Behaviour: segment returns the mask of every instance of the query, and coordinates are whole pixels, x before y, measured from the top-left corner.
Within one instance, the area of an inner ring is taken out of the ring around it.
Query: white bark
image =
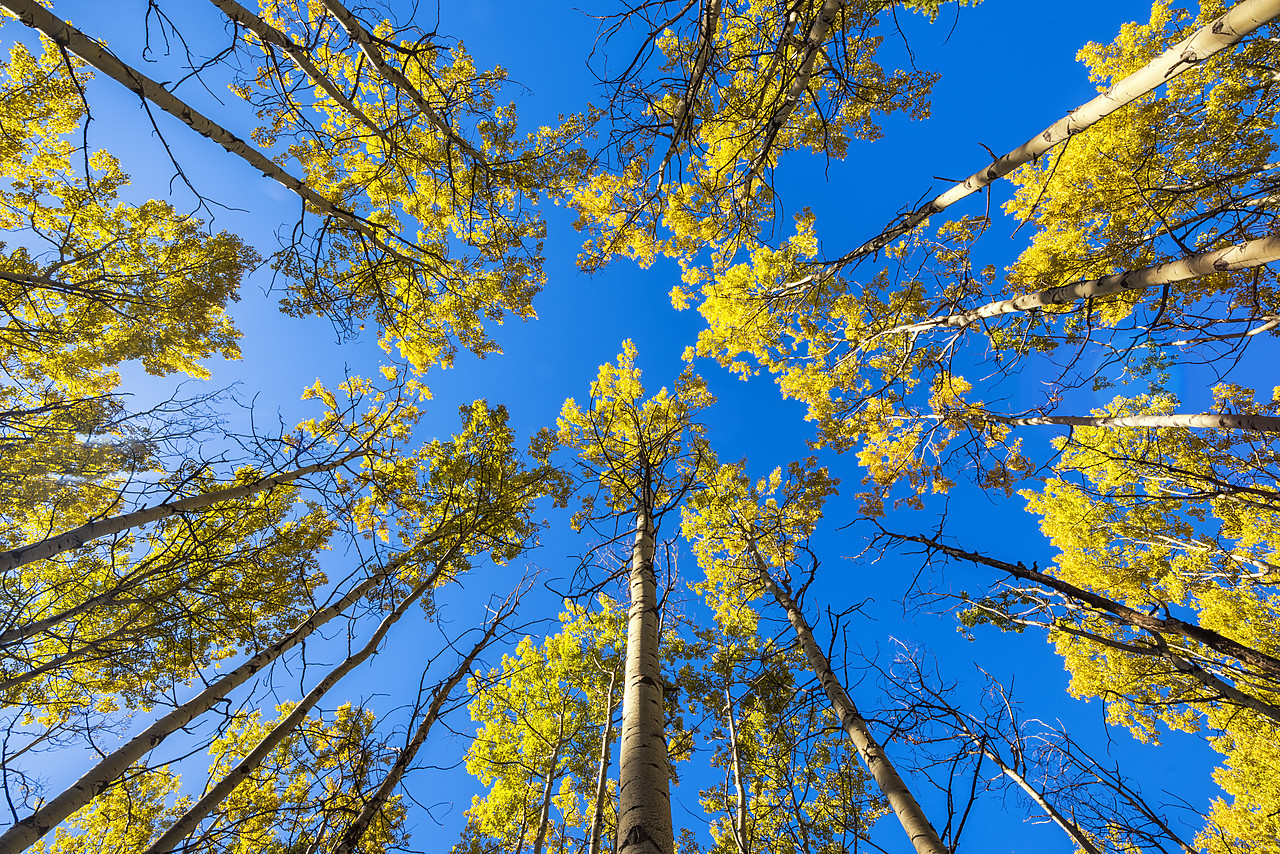
[[[801,59],[791,85],[770,117],[760,149],[750,165],[747,177],[748,193],[752,182],[767,165],[770,153],[779,133],[789,117],[805,94],[811,81],[818,56],[822,53],[822,47],[846,0],[824,0],[813,23],[805,37]]]
[[[341,208],[287,172],[258,150],[178,98],[162,85],[124,63],[101,45],[70,25],[59,19],[34,0],[0,0],[0,7],[9,10],[25,25],[37,30],[87,63],[180,120],[201,135],[212,140],[268,177],[274,179],[318,210],[339,220],[358,231],[381,249],[403,261],[414,264],[416,260],[404,255],[387,244],[375,226],[351,212]]]
[[[939,328],[964,328],[978,321],[995,317],[1176,283],[1217,273],[1254,268],[1280,259],[1280,236],[1272,235],[1223,248],[1199,253],[1176,260],[1039,291],[1013,298],[995,301],[971,310],[894,327],[877,334],[917,333]]]
[[[785,611],[813,670],[828,697],[833,710],[864,763],[886,797],[918,854],[950,854],[905,783],[899,775],[833,671],[828,660],[817,643],[803,614],[788,594],[775,582],[753,542],[749,549],[755,561],[760,581]]]
[[[1001,769],[1002,773],[1006,775],[1064,831],[1080,849],[1088,854],[1102,854],[1080,827],[1061,813],[1056,807],[1019,772],[1004,762],[998,754],[985,747],[981,747],[982,753]],[[982,741],[975,736],[965,727],[966,731],[975,739],[975,743],[982,745]]]
[[[359,20],[338,0],[321,0],[324,7],[344,29],[353,42],[359,46],[362,52],[380,76],[397,89],[408,95],[416,107],[440,133],[466,153],[477,166],[492,169],[482,154],[454,130],[400,70],[386,61],[372,37]]]
[[[673,854],[674,847],[669,788],[669,759],[664,734],[663,688],[659,655],[659,618],[655,575],[653,564],[656,545],[652,514],[652,493],[646,484],[636,515],[636,535],[630,566],[630,596],[623,721],[619,762],[620,772],[617,854]]]
[[[229,19],[253,33],[265,46],[274,45],[282,49],[314,85],[318,86],[332,99],[384,142],[390,144],[390,139],[386,132],[374,123],[334,84],[330,78],[315,66],[306,50],[292,41],[287,35],[263,21],[260,17],[233,0],[211,0]]]
[[[558,720],[557,740],[546,769],[537,830],[532,848],[532,854],[542,854],[550,822],[551,806],[555,782],[561,777],[558,772],[561,756],[566,740],[564,731],[565,721],[563,705]]]
[[[954,558],[998,569],[1014,577],[1046,587],[1063,596],[1083,603],[1115,621],[1157,637],[1167,634],[1174,634],[1187,638],[1255,669],[1273,681],[1280,676],[1280,659],[1240,643],[1218,632],[1171,616],[1159,617],[1137,610],[1034,568],[1029,568],[1020,562],[1016,564],[961,549],[928,537],[894,533],[881,528],[885,535],[895,540],[918,543]]]
[[[726,687],[725,691],[726,703],[725,709],[728,721],[732,771],[735,789],[736,803],[734,830],[735,842],[739,854],[749,854],[749,842],[747,834],[747,824],[748,808],[746,792],[742,777],[740,750],[736,731],[735,714],[730,693]]]
[[[1269,433],[1280,432],[1280,417],[1249,414],[1210,413],[1202,414],[1135,415],[1129,416],[1071,416],[1067,415],[1018,417],[990,414],[984,416],[987,420],[1011,426],[1063,425],[1108,428],[1171,428],[1232,429]]]
[[[179,514],[204,509],[215,504],[241,499],[315,473],[331,471],[351,459],[354,454],[349,454],[331,462],[313,465],[268,476],[248,484],[218,490],[91,522],[43,540],[0,553],[0,574],[35,561],[47,559],[82,546],[91,541],[116,534]]]
[[[606,785],[612,738],[613,738],[614,694],[618,674],[616,669],[612,674],[605,705],[606,722],[603,734],[598,771],[595,788],[594,807],[592,817],[588,854],[600,854],[601,837],[603,828],[603,816],[607,789]]]
[[[333,669],[247,754],[216,784],[212,787],[148,848],[144,854],[166,854],[180,847],[183,842],[218,805],[254,772],[265,758],[291,733],[300,725],[311,710],[342,678],[374,654],[390,629],[426,591],[433,587],[451,555],[439,562],[428,578],[422,582],[389,614],[383,619],[367,643],[359,650]]]
[[[1280,0],[1245,0],[1171,48],[1147,65],[1115,84],[1109,89],[1071,112],[1023,144],[912,212],[874,238],[841,257],[823,274],[822,278],[861,257],[875,253],[897,238],[958,201],[986,187],[1019,167],[1046,153],[1061,143],[1211,56],[1237,43],[1263,25],[1280,15]]]
[[[77,781],[0,835],[0,854],[19,854],[100,794],[126,773],[131,766],[175,732],[211,708],[221,699],[300,643],[325,624],[362,598],[390,574],[398,569],[407,558],[407,553],[391,561],[332,604],[314,612],[286,636],[255,655],[158,720],[101,760]]]

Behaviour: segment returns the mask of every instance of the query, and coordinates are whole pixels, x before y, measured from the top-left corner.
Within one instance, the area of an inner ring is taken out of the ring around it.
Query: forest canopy
[[[434,9],[387,0],[223,0],[110,4],[0,0],[0,653],[0,854],[452,851],[456,854],[945,854],[995,846],[1092,854],[1280,854],[1280,385],[1276,387],[1280,0],[1083,2],[1074,10],[990,0],[606,0],[581,8],[478,2]]]

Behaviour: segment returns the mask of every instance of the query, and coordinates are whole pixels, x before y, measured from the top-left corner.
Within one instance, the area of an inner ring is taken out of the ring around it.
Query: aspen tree
[[[837,483],[811,461],[792,465],[784,487],[780,468],[753,486],[742,474],[743,464],[720,466],[707,489],[697,494],[685,516],[685,536],[695,540],[695,549],[711,583],[727,589],[742,604],[768,592],[785,612],[809,666],[828,697],[831,707],[919,854],[943,854],[947,849],[835,674],[791,592],[774,577],[774,571],[783,571],[795,558],[797,547],[815,529],[825,499],[834,492]]]
[[[521,598],[529,586],[523,582],[496,608],[492,610],[479,639],[449,677],[436,687],[430,703],[414,731],[377,787],[342,834],[340,841],[334,848],[334,854],[351,854],[363,846],[363,842],[372,827],[372,822],[380,817],[395,800],[393,792],[406,774],[456,688],[468,674],[477,658],[493,641],[505,624],[514,614]]]
[[[878,32],[885,9],[880,3],[840,0],[759,3],[722,0],[659,15],[642,6],[611,16],[608,31],[613,52],[629,50],[621,34],[633,30],[643,38],[623,75],[611,80],[609,114],[616,167],[589,177],[574,193],[573,204],[590,235],[581,262],[593,268],[621,254],[648,266],[660,255],[678,258],[688,267],[683,288],[695,288],[709,273],[693,269],[693,259],[709,248],[716,271],[742,248],[753,249],[775,214],[771,170],[784,153],[807,150],[841,158],[852,141],[878,139],[880,116],[903,112],[918,117],[928,114],[928,96],[935,74],[885,68],[877,56],[884,37]],[[940,3],[906,4],[935,14]]]
[[[674,849],[669,786],[669,754],[664,729],[664,679],[661,669],[659,605],[654,567],[657,528],[663,518],[700,480],[705,454],[705,428],[696,421],[699,413],[713,401],[702,380],[687,371],[676,381],[674,393],[664,388],[645,400],[634,345],[626,341],[616,364],[602,365],[587,408],[570,399],[564,404],[559,421],[559,442],[578,451],[579,464],[598,485],[575,518],[577,528],[596,518],[628,514],[634,519],[634,543],[628,568],[629,601],[623,722],[619,758],[620,781],[616,851],[620,854],[670,854]]]
[[[488,553],[492,561],[507,561],[520,554],[537,527],[531,516],[533,503],[545,494],[559,495],[563,489],[558,473],[546,466],[546,442],[534,442],[530,454],[531,468],[516,448],[504,411],[479,402],[461,409],[463,430],[449,441],[436,440],[415,455],[382,472],[388,485],[398,485],[405,494],[386,492],[355,507],[360,524],[377,534],[381,521],[375,513],[382,501],[384,522],[394,521],[406,547],[384,564],[369,567],[365,578],[341,593],[284,634],[262,643],[260,650],[161,717],[102,759],[77,781],[0,835],[0,850],[22,850],[114,784],[136,762],[180,728],[197,719],[227,695],[377,589],[398,585],[414,586],[424,566],[449,553],[444,581],[468,568],[466,557]]]
[[[381,769],[392,761],[387,746],[376,733],[373,713],[345,704],[330,716],[308,717],[277,745],[231,799],[224,802],[197,840],[201,850],[228,852],[247,850],[295,850],[332,841],[345,814],[357,808]],[[39,854],[97,854],[102,851],[141,852],[158,831],[169,825],[192,800],[188,795],[169,802],[181,782],[177,775],[165,769],[134,768],[127,784],[110,788],[90,805],[79,811],[48,840],[38,841],[32,849]],[[273,723],[257,711],[236,715],[224,733],[209,745],[210,774],[220,774],[239,760]],[[387,804],[366,844],[366,852],[384,852],[406,842],[405,807],[396,799]],[[282,717],[291,713],[291,703],[275,709]]]
[[[566,838],[574,827],[590,836],[593,821],[596,835],[603,831],[596,819],[595,800],[603,796],[604,778],[599,776],[599,757],[610,748],[614,710],[608,690],[620,668],[625,645],[626,615],[617,604],[602,596],[597,610],[565,603],[568,610],[560,614],[560,631],[536,645],[530,637],[523,638],[512,655],[504,655],[501,666],[469,680],[471,718],[479,727],[466,758],[468,771],[486,787],[486,795],[474,797],[467,816],[475,831],[498,840],[509,850],[542,851],[552,838]]]
[[[1040,490],[1024,492],[1059,554],[1054,568],[1046,571],[984,556],[925,537],[906,537],[950,556],[987,565],[1058,595],[1051,597],[1019,584],[970,600],[964,619],[1016,630],[1025,625],[1046,625],[1072,676],[1071,691],[1078,696],[1106,698],[1108,720],[1128,727],[1141,740],[1157,738],[1159,725],[1204,734],[1226,759],[1214,776],[1233,800],[1217,802],[1197,843],[1214,851],[1274,838],[1275,789],[1266,775],[1252,773],[1273,760],[1276,727],[1280,725],[1280,682],[1277,677],[1275,568],[1270,558],[1275,539],[1274,441],[1227,431],[1208,431],[1078,428],[1064,447],[1058,471]],[[1117,403],[1113,408],[1160,412],[1176,403],[1170,396]],[[1254,404],[1251,389],[1223,387],[1221,400],[1245,411]]]

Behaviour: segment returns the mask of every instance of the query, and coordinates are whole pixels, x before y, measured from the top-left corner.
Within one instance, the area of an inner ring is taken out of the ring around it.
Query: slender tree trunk
[[[812,668],[829,699],[833,710],[864,763],[885,795],[918,854],[950,854],[905,783],[871,733],[867,724],[834,673],[829,662],[818,645],[804,616],[790,596],[775,582],[753,541],[750,548],[761,582],[786,612]]]
[[[1021,166],[1034,160],[1104,118],[1213,55],[1235,44],[1280,14],[1280,0],[1245,0],[1133,73],[1016,148],[883,230],[880,234],[840,258],[820,275],[822,279],[859,258],[876,253],[894,240],[958,201],[986,187]]]
[[[223,489],[164,503],[92,522],[42,540],[0,553],[0,573],[7,572],[32,562],[47,559],[82,546],[91,541],[114,535],[182,513],[198,511],[220,503],[241,499],[293,481],[310,474],[331,471],[354,457],[354,452],[327,463],[317,464],[264,477],[252,483]]]
[[[735,787],[736,804],[734,828],[735,842],[739,854],[750,854],[749,842],[747,834],[747,823],[748,809],[746,792],[742,776],[740,748],[736,732],[735,713],[729,689],[725,688],[726,704],[725,708],[728,721],[728,729],[730,744],[732,773]]]
[[[603,827],[603,818],[607,789],[606,785],[611,745],[613,737],[614,696],[618,673],[616,668],[612,674],[606,699],[605,710],[606,717],[595,789],[594,805],[590,830],[588,854],[601,854],[600,846]]]
[[[563,705],[558,722],[557,740],[552,755],[549,760],[544,777],[544,783],[539,815],[538,825],[532,849],[532,854],[542,854],[550,821],[550,814],[552,797],[554,793],[554,784],[559,778],[558,770],[562,751],[566,741],[564,733],[564,710]]]
[[[674,848],[669,787],[669,760],[664,734],[663,688],[659,654],[659,614],[654,566],[655,542],[651,488],[646,482],[636,514],[636,534],[630,566],[630,599],[623,721],[619,764],[620,774],[617,854],[673,854]]]
[[[824,0],[804,40],[799,65],[790,86],[770,116],[759,151],[750,164],[747,176],[747,191],[749,195],[751,184],[767,165],[773,147],[779,133],[789,117],[804,96],[812,78],[818,57],[823,53],[822,47],[847,0]]]
[[[338,0],[320,0],[324,7],[343,28],[351,39],[360,49],[380,76],[390,84],[410,97],[416,107],[445,138],[462,150],[475,165],[489,170],[493,169],[481,153],[455,131],[447,122],[430,104],[425,97],[399,69],[387,62],[373,39],[360,21]]]
[[[884,531],[885,535],[895,540],[918,543],[952,557],[998,569],[1017,578],[1035,583],[1083,603],[1114,618],[1121,623],[1153,635],[1176,634],[1204,645],[1210,649],[1255,669],[1273,681],[1280,679],[1280,659],[1240,643],[1215,631],[1172,617],[1159,618],[1117,602],[1021,563],[1015,564],[960,549],[927,537],[906,535]]]
[[[353,213],[339,207],[286,171],[257,149],[176,97],[161,84],[124,63],[96,41],[55,16],[34,0],[0,0],[0,6],[10,11],[25,25],[39,31],[92,66],[177,118],[201,135],[209,138],[259,171],[295,193],[317,210],[334,217],[359,232],[381,249],[406,263],[416,263],[415,259],[404,255],[387,244],[379,233],[379,228]]]
[[[333,850],[333,854],[353,854],[376,814],[384,808],[421,747],[457,685],[468,675],[475,660],[493,639],[502,623],[513,613],[519,597],[514,594],[494,617],[481,638],[445,683],[436,689],[426,715],[382,782],[365,804],[356,818],[346,830]]]
[[[346,675],[374,654],[390,629],[424,593],[435,585],[446,563],[455,556],[451,554],[439,560],[435,569],[389,614],[384,618],[367,643],[358,651],[332,670],[233,768],[195,803],[148,848],[145,854],[166,854],[180,847],[182,843],[216,807],[255,771],[266,757],[292,732],[300,725],[313,707]]]
[[[983,415],[987,420],[1011,426],[1060,425],[1111,428],[1169,428],[1234,429],[1258,432],[1280,433],[1280,417],[1248,414],[1211,413],[1203,414],[1135,415],[1131,416],[1081,416],[1053,415],[1026,417],[1017,417],[993,414]]]
[[[260,17],[234,0],[211,0],[229,19],[253,33],[265,46],[274,45],[282,49],[313,84],[321,88],[329,97],[385,143],[390,144],[390,139],[387,133],[368,118],[327,75],[318,69],[312,61],[307,50],[293,42],[287,35],[263,21]]]
[[[402,565],[412,552],[406,552],[384,566],[332,604],[316,611],[287,635],[249,659],[161,718],[101,760],[77,781],[0,835],[0,854],[17,854],[33,844],[76,811],[89,803],[128,771],[130,767],[173,733],[213,707],[217,702],[362,598]]]
[[[1169,262],[1039,291],[1013,298],[991,302],[972,310],[897,326],[877,334],[878,336],[902,333],[917,333],[939,328],[963,328],[984,319],[1175,283],[1223,272],[1254,268],[1280,259],[1280,236],[1273,235],[1222,248],[1199,253]]]

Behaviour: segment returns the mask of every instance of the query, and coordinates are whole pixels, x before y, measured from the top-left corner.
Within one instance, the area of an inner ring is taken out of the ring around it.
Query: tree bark
[[[476,165],[490,171],[494,170],[481,153],[451,127],[401,71],[386,61],[373,39],[356,16],[351,13],[339,0],[320,0],[324,7],[343,28],[351,39],[360,49],[380,76],[397,89],[409,96],[418,110],[451,142],[463,151]]]
[[[306,50],[292,41],[286,34],[268,24],[255,14],[234,0],[211,0],[231,21],[253,33],[265,45],[274,45],[282,49],[313,84],[319,87],[339,105],[384,142],[390,144],[390,138],[386,132],[374,123],[334,84],[330,78],[316,67]]]
[[[228,152],[242,159],[265,176],[272,178],[299,196],[317,210],[334,217],[359,232],[381,249],[406,263],[416,263],[415,259],[404,255],[387,244],[379,234],[379,228],[348,210],[341,208],[283,169],[253,146],[245,142],[174,95],[162,85],[124,63],[101,45],[77,29],[59,19],[34,0],[0,0],[0,7],[7,9],[25,25],[35,29],[141,97],[153,103],[197,132],[222,146]]]
[[[374,654],[390,629],[424,593],[431,589],[439,578],[445,565],[454,555],[450,554],[441,559],[432,573],[411,592],[379,625],[367,643],[358,651],[332,670],[233,768],[195,803],[146,850],[145,854],[166,854],[180,847],[182,843],[217,806],[240,785],[283,740],[300,725],[313,707],[346,675]]]
[[[538,825],[532,849],[532,854],[542,854],[550,821],[550,811],[555,781],[559,779],[558,769],[561,755],[566,740],[564,734],[564,710],[563,705],[558,722],[557,740],[551,757],[548,763],[545,775]]]
[[[1111,114],[1211,56],[1235,44],[1280,14],[1280,0],[1245,0],[1179,43],[1171,47],[1147,65],[1115,84],[1106,91],[1072,111],[1019,147],[995,160],[991,164],[910,213],[875,237],[840,258],[820,275],[822,279],[859,258],[875,253],[928,218],[1007,175],[1020,166],[1030,162]]]
[[[725,708],[728,721],[728,728],[730,743],[732,772],[735,786],[736,804],[734,831],[736,846],[739,854],[750,854],[749,841],[747,835],[747,819],[748,813],[746,792],[742,777],[740,749],[737,737],[733,705],[729,689],[725,689],[726,704]]]
[[[1013,298],[991,302],[972,310],[897,326],[876,334],[880,336],[901,333],[917,333],[939,328],[964,328],[980,320],[1174,283],[1223,272],[1254,268],[1280,259],[1280,236],[1272,235],[1223,248],[1199,253],[1169,262],[1039,291]]]
[[[219,503],[241,499],[314,473],[331,471],[354,457],[357,453],[351,453],[331,462],[313,465],[264,477],[250,484],[218,490],[91,522],[43,540],[0,553],[0,574],[35,561],[47,559],[82,546],[91,541],[116,534],[182,513],[200,510]]]
[[[595,788],[594,806],[591,825],[588,854],[601,854],[600,848],[603,825],[603,816],[607,789],[606,785],[613,731],[613,701],[618,672],[614,669],[607,694],[605,708],[606,718]]]
[[[762,583],[785,611],[814,672],[828,697],[833,710],[860,757],[885,795],[918,854],[950,854],[905,783],[871,733],[867,724],[834,673],[828,660],[819,647],[803,614],[788,594],[775,582],[753,541],[749,548]]]
[[[403,564],[412,552],[406,552],[386,564],[331,605],[314,612],[286,636],[252,657],[155,722],[139,734],[105,757],[69,787],[0,835],[0,854],[17,854],[33,844],[76,811],[89,803],[129,770],[131,766],[172,734],[212,707],[222,698],[303,641],[318,629],[358,601]]]
[[[1019,417],[991,414],[984,414],[986,420],[1012,426],[1060,425],[1111,428],[1170,428],[1235,429],[1259,432],[1280,432],[1280,417],[1252,414],[1211,413],[1203,414],[1136,415],[1132,416],[1068,416],[1064,415]]]
[[[429,734],[431,727],[439,717],[453,690],[469,672],[476,659],[492,640],[504,620],[513,613],[518,596],[513,596],[494,618],[480,639],[445,683],[436,689],[426,715],[382,782],[366,803],[333,850],[333,854],[353,854],[377,812],[383,809]]]
[[[623,721],[619,762],[620,772],[617,854],[673,854],[674,847],[669,788],[669,759],[664,734],[663,688],[659,654],[659,621],[656,582],[653,564],[656,546],[650,485],[646,483],[642,489],[635,524],[636,536],[631,560],[629,581],[630,599]]]
[[[817,59],[822,52],[822,46],[847,0],[824,0],[814,21],[804,39],[801,59],[791,85],[779,104],[770,116],[759,151],[750,164],[746,178],[746,189],[749,196],[752,181],[763,171],[779,132],[804,95],[812,78]]]

